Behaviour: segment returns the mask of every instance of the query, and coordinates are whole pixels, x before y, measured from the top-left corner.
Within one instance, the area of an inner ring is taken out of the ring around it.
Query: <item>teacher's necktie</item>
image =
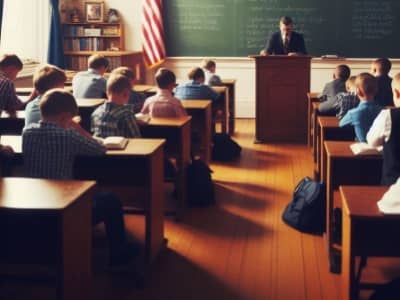
[[[286,53],[288,53],[289,39],[288,35],[287,34],[284,38],[283,45],[285,52]]]

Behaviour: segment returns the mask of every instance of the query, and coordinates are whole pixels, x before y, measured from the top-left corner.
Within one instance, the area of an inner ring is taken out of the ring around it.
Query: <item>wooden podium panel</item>
[[[307,101],[305,101],[310,88],[310,65],[311,57],[307,56],[250,56],[255,59],[256,67],[256,125],[255,136],[256,142],[296,142],[305,143],[307,139]]]

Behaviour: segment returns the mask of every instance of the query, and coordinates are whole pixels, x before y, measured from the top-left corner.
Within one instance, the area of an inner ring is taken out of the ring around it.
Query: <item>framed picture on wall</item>
[[[104,2],[85,2],[86,20],[88,22],[103,22],[104,20]]]

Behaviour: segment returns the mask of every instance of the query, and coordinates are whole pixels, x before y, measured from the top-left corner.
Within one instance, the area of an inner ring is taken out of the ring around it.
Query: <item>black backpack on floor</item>
[[[241,151],[242,150],[241,146],[232,139],[228,134],[222,133],[214,133],[212,144],[213,142],[212,153],[212,159],[216,161],[232,161],[240,157]]]
[[[207,164],[203,161],[199,159],[192,159],[191,164],[187,168],[187,197],[189,206],[196,207],[202,207],[210,205],[215,203],[215,196],[214,185],[211,176],[212,171]]]
[[[284,211],[282,217],[283,221],[290,226],[295,228],[302,232],[320,234],[325,231],[325,217],[326,213],[325,208],[326,207],[325,200],[325,189],[323,184],[313,180],[309,177],[305,177],[299,182],[294,191],[293,198]]]

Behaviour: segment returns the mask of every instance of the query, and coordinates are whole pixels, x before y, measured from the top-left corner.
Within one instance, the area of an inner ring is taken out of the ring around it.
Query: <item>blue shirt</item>
[[[24,158],[25,171],[27,176],[38,178],[61,179],[71,179],[73,175],[73,167],[75,158],[79,155],[97,156],[105,154],[106,148],[93,139],[88,139],[73,129],[64,129],[53,123],[40,121],[38,124],[32,124],[24,129],[22,136],[22,151]]]
[[[41,119],[41,114],[39,106],[41,96],[39,96],[34,99],[34,100],[27,104],[26,108],[25,109],[25,127],[33,123],[38,123]]]
[[[339,126],[343,127],[347,125],[353,125],[354,127],[356,138],[359,142],[366,142],[366,136],[372,124],[376,117],[382,109],[382,107],[378,105],[373,101],[360,101],[360,103],[357,107],[352,109],[348,111],[344,117],[340,121]]]
[[[180,85],[178,85],[175,90],[175,97],[182,100],[189,99],[205,99],[214,101],[218,100],[219,94],[210,87],[206,85],[193,81]]]
[[[75,98],[105,98],[106,94],[106,79],[99,73],[93,69],[88,69],[87,71],[83,71],[79,72],[73,77],[72,84],[73,94]]]

